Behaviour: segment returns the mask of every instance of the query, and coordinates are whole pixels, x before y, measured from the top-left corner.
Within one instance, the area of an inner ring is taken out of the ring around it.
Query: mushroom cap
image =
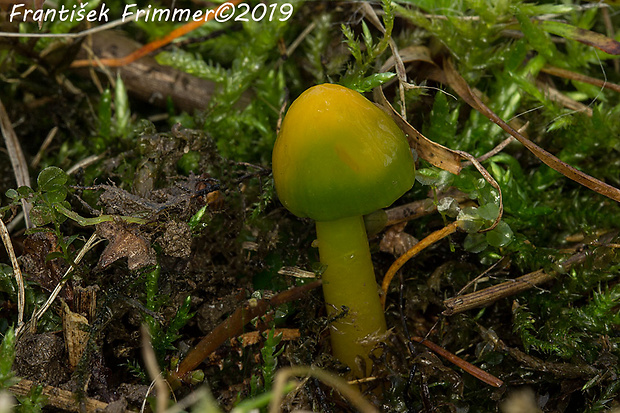
[[[404,134],[389,115],[358,93],[342,86],[331,84],[322,84],[308,89],[294,101],[286,115],[275,143],[272,158],[273,173],[277,194],[285,207],[298,217],[308,217],[318,221],[329,221],[347,217],[367,214],[390,205],[412,187],[415,179],[413,157]]]

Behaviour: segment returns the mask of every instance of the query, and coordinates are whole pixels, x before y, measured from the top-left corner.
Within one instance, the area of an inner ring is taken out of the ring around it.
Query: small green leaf
[[[122,137],[126,137],[128,131],[130,116],[130,112],[127,91],[124,84],[119,74],[117,77],[117,81],[115,91],[115,108],[116,130],[117,134]]]
[[[7,197],[11,199],[15,199],[19,197],[19,193],[14,189],[8,189],[5,194]]]
[[[509,225],[504,222],[505,221],[500,221],[496,228],[486,233],[486,240],[491,246],[496,247],[502,247],[508,245],[512,240],[514,235],[512,230]]]
[[[65,200],[65,199],[67,195],[67,188],[63,186],[62,186],[57,189],[58,190],[50,191],[49,191],[44,194],[44,198],[49,202],[52,203],[59,203]]]
[[[46,206],[40,205],[35,205],[31,210],[30,214],[33,222],[36,226],[43,226],[53,221],[54,217],[54,214],[52,210]]]
[[[99,120],[99,134],[106,142],[110,139],[111,125],[111,93],[109,89],[106,89],[101,96],[99,104],[98,116]]]
[[[9,265],[4,264],[0,263],[0,292],[6,293],[12,299],[16,299],[17,295],[17,290],[13,273],[13,268]]]
[[[499,213],[499,207],[497,204],[493,203],[488,203],[484,205],[483,205],[478,208],[478,213],[481,218],[490,221],[494,221],[497,217]]]
[[[553,60],[553,56],[557,56],[557,49],[551,40],[549,35],[529,18],[519,12],[516,16],[522,31],[529,43],[534,49],[548,60]]]
[[[485,222],[480,216],[478,212],[478,208],[472,207],[468,207],[461,210],[457,216],[457,220],[462,222],[461,228],[470,234],[476,233],[482,226]]]
[[[0,346],[0,388],[4,388],[8,387],[14,383],[14,374],[12,371],[12,367],[15,356],[15,348],[16,340],[13,328],[11,327],[6,332]]]
[[[396,76],[396,74],[391,72],[384,72],[382,73],[377,73],[369,76],[362,79],[354,85],[352,85],[354,89],[361,93],[370,91],[376,87],[380,86],[387,82]]]
[[[68,179],[68,175],[61,169],[52,165],[51,167],[48,167],[41,171],[37,179],[38,189],[41,191],[58,191],[64,186]]]
[[[34,192],[34,190],[28,186],[22,186],[17,189],[17,191],[18,193],[21,198],[26,198],[33,194]]]
[[[484,250],[488,245],[487,241],[484,234],[480,233],[471,233],[466,236],[463,245],[466,251],[473,253],[478,253]]]
[[[204,215],[205,216],[207,208],[207,205],[205,205],[195,214],[191,217],[188,223],[188,224],[193,232],[199,231],[201,229],[207,225],[203,220]]]

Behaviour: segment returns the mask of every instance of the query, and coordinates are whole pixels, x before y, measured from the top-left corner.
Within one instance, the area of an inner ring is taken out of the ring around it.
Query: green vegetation
[[[240,308],[308,282],[288,274],[321,273],[312,222],[295,218],[277,201],[271,171],[271,155],[280,121],[291,102],[309,87],[322,83],[339,83],[379,101],[378,86],[394,109],[431,141],[480,158],[505,142],[509,135],[466,101],[451,84],[448,61],[490,110],[556,158],[611,186],[620,187],[620,15],[617,3],[529,2],[514,0],[386,0],[379,2],[295,2],[291,18],[241,22],[209,22],[153,54],[158,63],[208,82],[210,90],[184,90],[204,100],[185,112],[172,95],[161,108],[135,97],[140,86],[112,68],[97,78],[68,66],[87,39],[0,37],[0,97],[26,157],[33,185],[17,187],[8,151],[0,152],[0,216],[7,226],[24,276],[24,322],[41,309],[58,282],[66,285],[34,326],[37,334],[63,331],[60,299],[88,319],[88,339],[74,372],[63,363],[65,382],[72,376],[83,397],[106,399],[121,382],[147,387],[151,383],[141,355],[140,325],[147,324],[160,370],[173,371],[199,341]],[[531,387],[543,411],[601,412],[619,407],[620,307],[619,203],[579,184],[546,165],[520,142],[513,140],[480,162],[501,188],[503,215],[495,228],[484,233],[500,212],[500,193],[477,169],[467,164],[457,176],[417,156],[415,184],[396,204],[419,203],[422,216],[370,238],[372,257],[379,283],[391,264],[409,246],[410,236],[421,239],[458,219],[463,229],[411,259],[389,285],[385,315],[394,339],[384,342],[373,371],[374,380],[359,387],[367,400],[390,411],[496,411],[517,387]],[[182,384],[177,395],[195,394],[199,402],[185,411],[264,410],[273,398],[290,391],[282,409],[335,410],[349,403],[313,376],[297,388],[288,381],[278,388],[278,371],[289,366],[312,366],[346,376],[346,368],[332,358],[326,334],[330,320],[317,290],[244,322],[243,333],[270,332],[251,345],[227,340],[191,373],[193,384]],[[20,376],[17,338],[20,289],[8,254],[0,261],[0,392],[7,390]],[[539,271],[550,275],[544,283],[460,313],[443,316],[445,300]],[[504,381],[504,386],[495,390],[409,339],[428,335],[429,340]],[[130,38],[143,43],[160,38],[182,24],[135,22],[121,26]],[[38,387],[20,400],[19,411],[41,411],[47,402]],[[43,22],[42,33],[65,33],[85,30],[84,23]],[[36,23],[11,24],[0,17],[3,32],[40,33]],[[19,214],[25,201],[32,205],[30,217],[35,227],[26,229]],[[111,19],[119,18],[125,2],[108,0]],[[76,308],[86,291],[97,296],[92,307]],[[167,7],[158,1],[138,1],[140,7]],[[284,328],[294,330],[300,338],[278,334]],[[204,378],[209,390],[194,387]],[[59,128],[48,143],[43,144],[54,127]],[[70,9],[78,1],[59,1]],[[94,235],[101,243],[87,243]],[[102,2],[90,1],[89,10]]]

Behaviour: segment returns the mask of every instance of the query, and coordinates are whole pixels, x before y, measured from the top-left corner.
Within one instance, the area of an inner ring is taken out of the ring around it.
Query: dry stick
[[[557,67],[553,66],[546,66],[541,69],[542,72],[555,76],[577,81],[594,85],[598,87],[603,87],[614,91],[620,93],[620,85],[595,78],[587,76],[582,74]]]
[[[548,166],[572,180],[598,193],[618,202],[620,202],[620,190],[572,167],[537,145],[515,130],[484,104],[481,100],[471,89],[467,83],[456,70],[451,59],[447,59],[444,65],[444,73],[449,85],[472,107],[484,115],[514,137],[543,162]]]
[[[490,385],[498,388],[503,385],[503,381],[489,373],[468,362],[439,346],[421,337],[411,337],[412,340],[425,346],[454,364],[478,379]]]
[[[208,14],[204,20],[198,21],[193,21],[182,26],[174,30],[167,35],[148,44],[133,52],[128,55],[121,58],[117,58],[101,59],[96,62],[88,59],[75,61],[69,66],[73,68],[82,67],[86,67],[101,64],[110,67],[117,67],[127,65],[168,44],[177,38],[182,36],[196,29],[208,21],[213,19],[241,2],[241,0],[232,0],[221,5],[216,9],[214,14]]]
[[[221,323],[198,343],[188,354],[182,361],[175,372],[170,372],[168,379],[169,382],[174,389],[178,388],[181,384],[188,372],[194,369],[207,357],[228,339],[237,336],[243,332],[243,327],[254,318],[261,316],[267,312],[269,308],[298,299],[308,292],[320,286],[322,281],[316,281],[299,287],[295,287],[277,294],[270,299],[262,299],[243,306],[237,309],[228,319]]]
[[[442,314],[449,316],[458,313],[471,309],[484,306],[503,298],[514,295],[527,290],[535,286],[546,282],[554,278],[555,274],[550,274],[546,273],[541,269],[538,270],[512,280],[468,294],[447,299],[443,303],[446,309]]]
[[[514,295],[527,290],[551,280],[557,275],[556,271],[547,273],[540,269],[515,279],[468,294],[447,299],[443,303],[446,308],[442,314],[449,316],[475,308],[486,306],[500,299]],[[564,272],[572,266],[584,262],[588,255],[587,252],[582,251],[573,255],[559,264]],[[602,236],[601,241],[610,240],[616,234],[612,232]]]
[[[460,224],[460,221],[455,221],[445,227],[430,234],[415,245],[393,263],[388,270],[383,280],[381,290],[382,288],[381,302],[384,309],[385,307],[388,288],[396,272],[408,261],[424,249],[435,243],[456,231]]]
[[[1,100],[0,101],[0,129],[4,137],[5,142],[18,187],[25,186],[31,186],[29,173],[27,164],[17,136],[11,124],[9,117]],[[33,226],[29,215],[31,204],[23,198],[21,201],[23,207],[26,226],[26,228],[32,228]]]
[[[23,319],[25,304],[25,293],[23,276],[13,248],[9,233],[2,219],[0,219],[0,235],[10,258],[18,289],[18,321],[17,325],[19,330],[23,324]]]
[[[78,412],[82,411],[81,404],[76,398],[75,393],[56,387],[45,385],[42,390],[42,395],[46,397],[47,401],[47,405],[66,411],[73,412]],[[20,382],[8,388],[11,393],[18,396],[27,396],[33,387],[39,384],[26,379],[21,379]],[[91,398],[84,398],[85,413],[94,413],[98,411],[103,411],[109,404]],[[124,411],[134,413],[134,411],[128,410]]]

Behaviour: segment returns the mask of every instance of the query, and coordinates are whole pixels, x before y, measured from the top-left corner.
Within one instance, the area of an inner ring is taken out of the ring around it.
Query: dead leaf
[[[379,87],[375,89],[375,100],[386,109],[398,125],[404,132],[407,137],[410,146],[415,149],[418,155],[433,165],[450,172],[454,174],[459,174],[461,169],[460,161],[461,157],[459,154],[444,146],[436,143],[427,138],[418,131],[405,120],[392,106],[386,98],[381,88]]]
[[[60,253],[61,250],[57,242],[56,236],[50,232],[35,232],[27,237],[24,242],[24,253],[21,259],[24,272],[28,275],[28,279],[35,281],[43,288],[48,291],[53,291],[57,285],[62,279],[67,267],[60,258],[47,259],[50,253]],[[73,297],[71,285],[67,285],[61,293],[62,297],[66,300],[71,301]]]
[[[148,241],[137,230],[129,230],[123,223],[119,222],[108,221],[97,225],[97,234],[104,238],[109,240],[109,243],[103,252],[97,265],[98,268],[105,268],[114,262],[122,258],[127,258],[129,270],[134,270],[149,265],[154,265],[156,262],[155,252]]]
[[[86,347],[89,339],[90,334],[85,328],[89,326],[87,318],[82,315],[71,311],[66,303],[62,300],[63,314],[62,312],[63,334],[68,355],[70,371],[75,370]]]

